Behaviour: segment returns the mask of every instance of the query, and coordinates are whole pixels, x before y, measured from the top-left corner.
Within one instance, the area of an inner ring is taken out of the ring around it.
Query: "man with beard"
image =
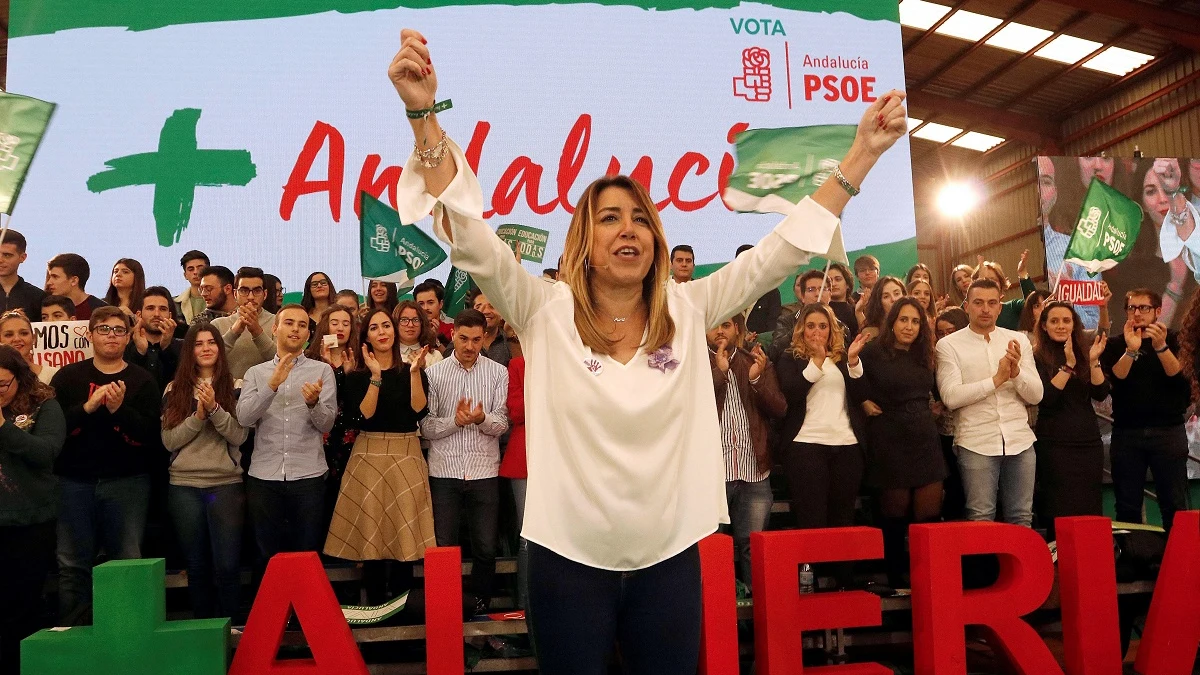
[[[212,322],[218,318],[228,316],[238,307],[234,295],[234,273],[225,266],[208,266],[202,271],[199,292],[206,305],[206,309],[195,317],[191,323],[204,322]]]
[[[141,308],[136,315],[137,319],[131,333],[131,339],[125,350],[125,360],[150,372],[162,390],[173,379],[179,360],[179,351],[183,340],[174,338],[177,325],[174,319],[175,310],[169,290],[161,286],[152,286],[145,290]]]
[[[253,366],[270,360],[275,357],[276,347],[271,331],[276,315],[262,308],[267,292],[263,270],[255,267],[241,267],[235,278],[236,299],[238,304],[233,314],[212,321],[213,326],[222,332],[232,375],[235,379],[243,378],[247,370]]]

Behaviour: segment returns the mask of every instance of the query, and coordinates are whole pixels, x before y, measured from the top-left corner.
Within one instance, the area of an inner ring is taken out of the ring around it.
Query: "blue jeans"
[[[958,446],[958,462],[965,493],[965,515],[969,521],[995,521],[998,497],[1003,507],[1003,522],[1030,527],[1032,523],[1032,505],[1036,473],[1036,455],[1032,447],[1019,453],[987,457]]]
[[[305,551],[319,551],[326,535],[323,517],[326,486],[324,476],[292,481],[271,481],[258,479],[247,475],[245,479],[247,501],[259,556],[258,570],[261,574],[272,556],[280,552]]]
[[[546,675],[606,675],[614,641],[618,643],[626,672],[636,675],[695,675],[698,666],[701,624],[701,578],[698,545],[650,567],[626,572],[603,570],[574,562],[534,543],[530,543],[530,606],[528,611],[537,654],[539,674]]]
[[[757,482],[739,481],[726,481],[725,485],[730,521],[729,528],[733,538],[737,574],[744,583],[751,585],[750,539],[751,533],[765,530],[769,520],[773,499],[769,478]]]
[[[518,593],[518,608],[523,609],[528,609],[529,585],[529,564],[528,541],[520,537],[517,557]],[[527,484],[527,479],[510,479],[515,502],[518,533],[523,526],[523,517],[525,508]]]
[[[99,550],[103,549],[109,560],[140,558],[150,496],[150,479],[147,474],[123,478],[103,479],[93,482],[60,478],[60,505],[57,529],[57,560],[59,568],[59,614],[62,625],[73,625],[79,618],[75,615],[92,601],[92,568]]]
[[[188,588],[195,618],[234,617],[239,609],[241,547],[246,501],[244,484],[240,482],[209,488],[199,488],[170,485],[168,489],[168,506],[180,545],[187,561]]]

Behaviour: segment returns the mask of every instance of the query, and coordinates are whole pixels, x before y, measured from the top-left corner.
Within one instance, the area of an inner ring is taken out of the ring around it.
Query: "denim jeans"
[[[495,573],[499,508],[499,478],[469,480],[429,477],[434,520],[435,535],[438,546],[459,546],[459,533],[464,518],[467,525],[472,566],[468,589],[475,599],[486,603],[490,601]]]
[[[320,551],[327,530],[322,526],[326,485],[324,476],[292,481],[269,481],[245,476],[247,502],[258,551],[258,572],[264,570],[271,557],[280,552],[303,551]]]
[[[54,567],[56,526],[54,520],[38,524],[14,526],[0,526],[0,609],[0,671],[0,675],[19,675],[19,642],[41,628],[43,617],[43,591],[47,577]]]
[[[739,481],[726,481],[725,485],[730,521],[730,529],[734,542],[736,569],[739,578],[747,585],[751,584],[750,533],[765,530],[769,520],[773,499],[769,478],[758,482]]]
[[[995,521],[998,497],[1002,504],[1004,522],[1030,527],[1032,523],[1032,506],[1036,475],[1036,455],[1032,446],[1021,453],[987,457],[958,446],[958,462],[965,493],[965,515],[969,521]]]
[[[636,675],[695,675],[698,666],[701,622],[701,581],[698,545],[693,545],[680,554],[645,569],[624,572],[604,570],[573,562],[535,543],[530,543],[530,599],[529,616],[541,675],[603,675],[609,672],[607,664],[614,642],[618,643],[626,672]]]
[[[517,559],[518,591],[518,609],[528,609],[529,585],[529,563],[528,542],[521,536],[519,540]],[[523,517],[525,508],[527,484],[527,479],[510,479],[516,510],[516,520],[519,533],[523,525]]]
[[[59,568],[59,616],[63,625],[72,625],[79,619],[75,615],[90,603],[92,595],[92,567],[101,548],[110,560],[140,558],[150,495],[150,479],[148,474],[90,482],[60,477],[60,505],[57,529],[57,560]]]
[[[1138,523],[1142,521],[1143,494],[1147,467],[1152,472],[1164,528],[1169,530],[1175,512],[1186,507],[1187,491],[1187,464],[1188,444],[1185,427],[1181,425],[1173,427],[1153,428],[1113,428],[1110,453],[1117,521]]]
[[[235,617],[239,608],[241,547],[246,503],[244,484],[240,482],[209,488],[200,488],[168,485],[168,506],[179,542],[187,562],[188,588],[195,618]]]

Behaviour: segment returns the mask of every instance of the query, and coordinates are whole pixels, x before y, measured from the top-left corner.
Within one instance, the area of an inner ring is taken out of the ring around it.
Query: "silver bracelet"
[[[835,167],[833,175],[843,189],[852,197],[857,196],[861,191],[853,185],[845,176],[842,172],[839,163],[839,165]]]
[[[426,168],[436,168],[441,164],[448,150],[447,137],[446,133],[443,129],[439,142],[431,148],[422,150],[414,141],[414,149],[419,162]]]

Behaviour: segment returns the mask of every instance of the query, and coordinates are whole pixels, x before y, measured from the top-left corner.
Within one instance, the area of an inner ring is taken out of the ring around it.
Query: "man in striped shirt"
[[[421,422],[422,435],[430,442],[428,461],[436,540],[439,546],[458,546],[460,523],[465,519],[468,527],[473,565],[467,593],[463,595],[466,608],[473,613],[485,612],[488,605],[495,569],[499,500],[500,437],[508,427],[506,404],[508,377],[506,368],[481,355],[487,319],[478,311],[466,308],[454,319],[453,356],[427,368],[429,414]]]
[[[766,529],[773,501],[769,478],[770,474],[769,432],[771,420],[785,415],[787,404],[773,368],[761,346],[755,345],[753,353],[737,347],[746,331],[742,316],[738,314],[706,333],[721,431],[730,527],[734,541],[738,577],[747,585],[751,584],[750,533]]]

